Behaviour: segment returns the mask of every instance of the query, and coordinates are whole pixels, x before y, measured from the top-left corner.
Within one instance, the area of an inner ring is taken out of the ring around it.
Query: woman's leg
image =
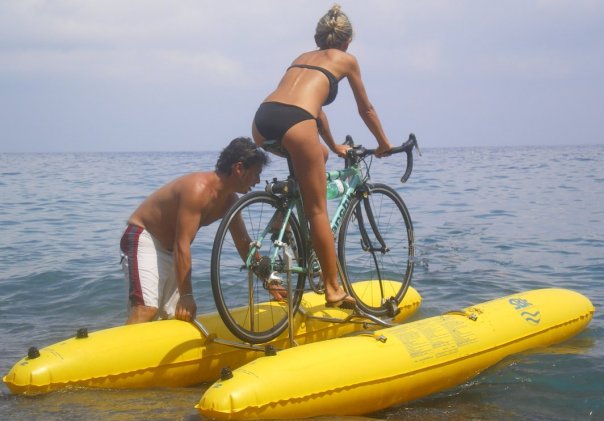
[[[253,121],[252,126],[252,137],[256,145],[262,147],[263,143],[266,139],[260,134],[256,127],[255,123]]]
[[[319,139],[315,120],[308,120],[297,124],[288,130],[282,140],[282,146],[289,152],[302,196],[305,214],[309,221],[313,246],[321,266],[325,288],[326,302],[334,302],[343,299],[346,295],[343,289],[338,285],[335,247],[327,210],[325,166],[325,150]],[[354,302],[352,298],[348,297],[347,301]]]

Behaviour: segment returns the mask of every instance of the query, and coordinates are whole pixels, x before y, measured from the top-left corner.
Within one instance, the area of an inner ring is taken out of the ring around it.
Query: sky
[[[291,61],[303,52],[315,49],[313,36],[317,21],[335,2],[318,0],[102,0],[0,0],[0,152],[193,151],[220,151],[233,137],[250,136],[252,118],[259,104],[273,90]],[[339,0],[354,27],[354,38],[348,51],[358,59],[365,87],[392,145],[400,144],[413,131],[423,147],[604,144],[604,2],[597,0],[456,0]],[[342,80],[338,100],[325,108],[335,139],[343,141],[347,134],[367,146],[376,142],[360,119],[347,80]]]

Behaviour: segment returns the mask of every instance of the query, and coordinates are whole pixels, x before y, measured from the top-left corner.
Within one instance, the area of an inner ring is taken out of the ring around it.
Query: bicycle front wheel
[[[221,222],[214,241],[211,262],[211,285],[218,312],[228,329],[241,340],[255,344],[267,342],[275,338],[288,326],[288,301],[278,301],[268,289],[275,288],[284,292],[287,288],[287,274],[285,264],[284,248],[275,246],[274,241],[284,221],[284,211],[279,198],[264,192],[252,192],[240,198],[227,213]],[[256,242],[258,254],[264,257],[272,257],[276,249],[276,257],[269,272],[273,275],[269,280],[259,278],[246,263],[249,244],[242,244],[242,225],[251,240]],[[294,255],[293,266],[299,266],[299,262],[304,262],[302,239],[296,218],[292,213],[282,241],[289,246]],[[294,311],[299,307],[305,280],[305,273],[291,273],[291,280],[294,293],[293,302]]]
[[[338,257],[344,273],[344,281],[350,294],[356,299],[359,307],[367,313],[377,316],[386,316],[392,311],[388,299],[395,298],[397,305],[402,300],[410,284],[413,271],[414,241],[413,227],[410,215],[402,199],[395,190],[384,184],[369,185],[368,194],[363,193],[355,197],[344,216],[338,239]]]

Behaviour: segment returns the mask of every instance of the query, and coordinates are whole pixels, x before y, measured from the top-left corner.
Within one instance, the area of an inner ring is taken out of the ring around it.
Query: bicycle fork
[[[375,247],[369,235],[364,222],[363,213],[359,206],[355,211],[361,237],[361,246],[363,251],[371,253],[376,268],[378,281],[380,288],[380,292],[383,298],[385,292],[383,289],[381,272],[376,253],[376,251],[381,253],[382,255],[388,252],[389,250],[384,240],[376,223],[371,206],[367,193],[364,193],[363,202],[368,221],[380,247]]]

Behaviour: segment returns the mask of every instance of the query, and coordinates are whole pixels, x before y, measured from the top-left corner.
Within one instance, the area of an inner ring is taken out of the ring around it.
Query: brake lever
[[[414,133],[411,133],[410,136],[410,138],[412,138],[415,149],[416,149],[419,156],[422,156],[419,146],[419,144]]]

